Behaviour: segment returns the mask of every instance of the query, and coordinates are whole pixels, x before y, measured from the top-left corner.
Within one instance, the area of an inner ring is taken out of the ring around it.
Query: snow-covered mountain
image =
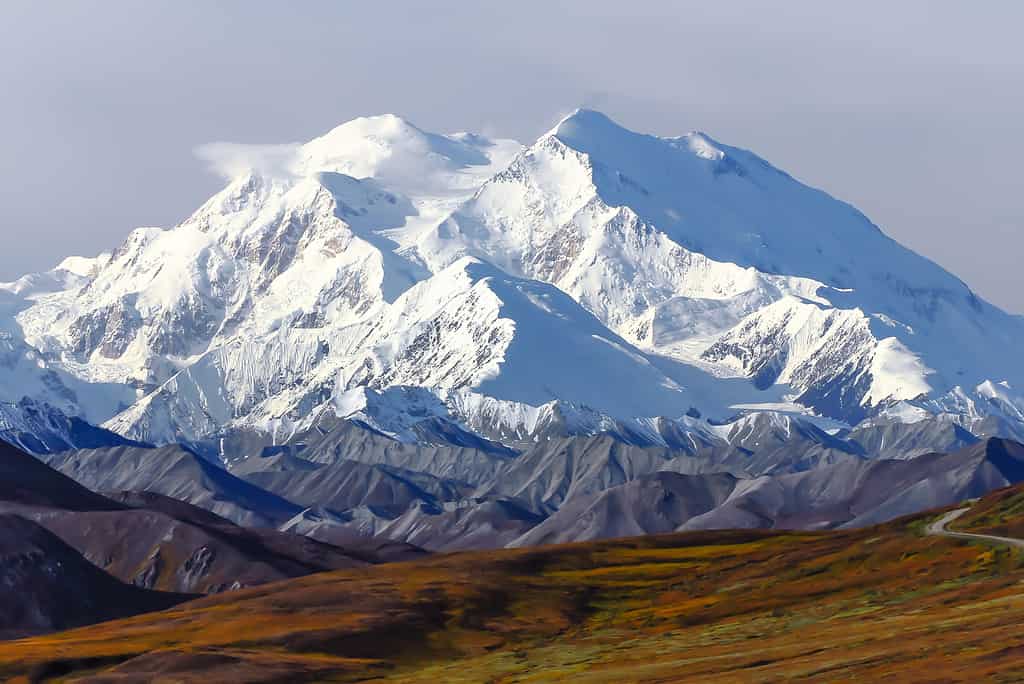
[[[1024,420],[1024,359],[1017,351],[1024,321],[985,302],[951,274],[893,241],[854,208],[796,180],[749,152],[724,145],[699,132],[665,139],[628,131],[597,112],[580,109],[530,146],[468,134],[436,135],[392,115],[353,120],[304,145],[277,146],[273,164],[251,163],[184,222],[170,229],[139,228],[111,254],[67,260],[54,270],[0,285],[0,400],[15,405],[26,396],[134,439],[155,443],[208,440],[240,428],[287,436],[308,428],[325,413],[368,420],[389,434],[415,439],[425,420],[510,445],[551,435],[614,432],[628,441],[697,450],[729,433],[709,423],[757,409],[812,414],[851,425],[871,416],[907,422],[939,412],[973,423],[993,416],[1016,424]]]
[[[1011,351],[1022,330],[1022,322],[981,300],[953,275],[891,240],[855,209],[797,181],[750,153],[720,144],[699,132],[668,140],[629,132],[597,112],[581,111],[570,116],[523,153],[442,224],[422,238],[417,249],[434,268],[462,254],[478,254],[513,273],[552,282],[629,340],[652,351],[710,370],[714,375],[750,377],[759,388],[783,384],[796,400],[823,413],[855,419],[884,402],[944,394],[957,386],[973,388],[988,380],[1007,379],[1018,388],[1024,367]]]

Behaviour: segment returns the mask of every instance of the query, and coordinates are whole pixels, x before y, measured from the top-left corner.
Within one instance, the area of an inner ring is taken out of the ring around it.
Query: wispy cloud
[[[230,179],[249,171],[255,171],[267,176],[282,177],[294,175],[294,167],[300,145],[296,143],[284,144],[248,144],[225,142],[212,142],[195,147],[194,154],[209,165],[210,170],[226,179]]]

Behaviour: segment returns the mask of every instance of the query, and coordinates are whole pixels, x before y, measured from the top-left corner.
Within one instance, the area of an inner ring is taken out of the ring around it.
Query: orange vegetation
[[[1014,485],[991,493],[971,506],[970,510],[949,527],[952,529],[1019,538],[1024,538],[1024,486]]]
[[[218,681],[625,682],[876,681],[888,676],[897,681],[1009,681],[1024,678],[1024,639],[1017,628],[1024,620],[1024,561],[1017,551],[921,534],[928,515],[854,532],[788,533],[733,531],[680,534],[518,550],[450,554],[411,562],[321,574],[193,601],[170,610],[53,635],[0,644],[0,675],[38,679],[106,681]]]

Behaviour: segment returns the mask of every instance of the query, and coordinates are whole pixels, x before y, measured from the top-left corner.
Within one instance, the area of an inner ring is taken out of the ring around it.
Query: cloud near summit
[[[207,163],[209,170],[228,180],[248,171],[256,171],[263,175],[275,177],[286,177],[295,175],[294,167],[301,144],[297,143],[271,144],[248,144],[218,141],[202,144],[193,149],[196,157]]]

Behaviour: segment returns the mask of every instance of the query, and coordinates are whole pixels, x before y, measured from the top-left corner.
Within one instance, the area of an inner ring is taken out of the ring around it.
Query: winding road
[[[950,531],[945,527],[951,522],[960,517],[968,511],[970,507],[964,507],[947,513],[926,527],[926,534],[970,540],[979,540],[1006,544],[1018,548],[1024,549],[1024,539],[1020,539],[993,535]]]

